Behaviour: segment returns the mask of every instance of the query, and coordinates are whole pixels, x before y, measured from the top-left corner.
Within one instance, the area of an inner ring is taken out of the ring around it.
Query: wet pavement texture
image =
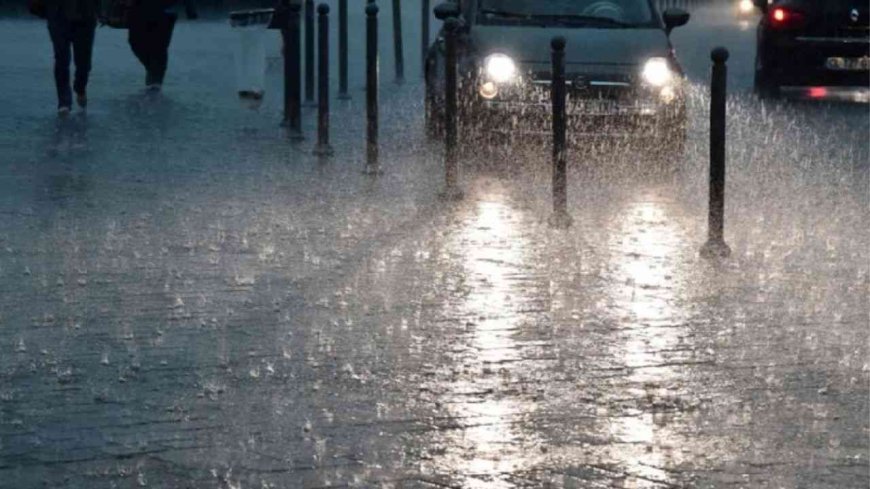
[[[387,4],[382,6],[383,177],[362,176],[364,120],[361,66],[352,64],[352,102],[334,104],[334,158],[312,157],[314,111],[305,112],[307,141],[291,145],[278,126],[281,103],[277,40],[273,39],[266,101],[256,110],[235,100],[230,29],[224,21],[179,22],[165,91],[157,97],[141,93],[143,79],[121,31],[99,30],[89,112],[59,123],[55,117],[47,32],[40,21],[0,19],[3,107],[0,119],[0,488],[443,488],[867,488],[870,427],[868,149],[867,105],[789,102],[762,104],[750,95],[754,32],[719,11],[702,11],[673,38],[692,82],[690,142],[677,171],[653,178],[635,174],[644,160],[624,155],[571,160],[568,203],[575,225],[564,231],[550,228],[548,151],[517,151],[496,168],[463,170],[461,203],[443,203],[440,148],[424,142],[416,28],[406,28],[407,83],[392,84]],[[706,235],[706,88],[710,47],[721,44],[731,48],[726,236],[734,256],[714,264],[697,256]],[[362,43],[351,43],[353,59],[360,59]],[[408,8],[408,25],[416,26],[418,12]]]

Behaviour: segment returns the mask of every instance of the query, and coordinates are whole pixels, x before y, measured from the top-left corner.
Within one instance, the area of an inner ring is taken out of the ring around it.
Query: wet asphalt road
[[[140,93],[141,75],[119,31],[99,31],[89,113],[60,124],[54,119],[48,36],[42,23],[13,19],[0,20],[3,108],[0,116],[0,488],[307,488],[338,487],[429,488],[867,488],[870,427],[868,149],[867,105],[792,101],[762,105],[750,96],[753,33],[719,12],[703,11],[673,38],[692,82],[692,138],[676,173],[654,178],[637,175],[638,158],[619,154],[571,163],[569,207],[576,224],[567,232],[549,228],[549,171],[541,151],[518,151],[495,169],[464,169],[465,200],[451,205],[438,200],[443,175],[438,148],[424,143],[415,31],[407,28],[409,83],[392,85],[389,49],[383,61],[383,178],[363,177],[362,71],[352,67],[353,101],[334,105],[334,158],[322,162],[310,155],[313,138],[293,146],[280,131],[279,69],[270,70],[266,103],[255,111],[234,100],[229,28],[221,22],[179,23],[166,91],[156,98]],[[710,48],[722,44],[732,49],[726,237],[735,254],[723,263],[708,263],[697,256],[706,234],[706,81]],[[314,112],[305,113],[311,136]]]

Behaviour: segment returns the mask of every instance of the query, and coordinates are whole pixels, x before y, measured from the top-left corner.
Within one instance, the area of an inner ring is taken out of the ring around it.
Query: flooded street
[[[306,141],[291,144],[281,129],[281,74],[277,36],[270,37],[268,85],[264,104],[252,110],[236,99],[230,44],[236,39],[223,18],[178,23],[164,93],[143,95],[142,77],[121,30],[98,30],[89,113],[58,122],[54,110],[50,46],[43,22],[0,18],[3,99],[0,126],[0,488],[470,488],[655,488],[865,488],[870,480],[870,152],[867,104],[800,100],[762,103],[751,95],[754,32],[718,9],[702,10],[672,38],[692,84],[686,156],[664,175],[647,175],[641,158],[617,155],[569,158],[568,207],[575,224],[565,231],[551,228],[549,149],[518,151],[498,161],[483,151],[462,168],[463,201],[441,201],[444,173],[440,146],[425,141],[417,7],[406,10],[407,82],[393,84],[388,2],[382,2],[381,177],[363,176],[365,132],[362,42],[351,43],[351,101],[333,101],[333,158],[312,157],[316,111],[304,109]],[[707,232],[709,52],[716,45],[729,47],[728,168],[725,237],[734,253],[719,263],[698,256]],[[362,39],[362,9],[353,8],[351,39]],[[23,52],[20,38],[38,47]]]

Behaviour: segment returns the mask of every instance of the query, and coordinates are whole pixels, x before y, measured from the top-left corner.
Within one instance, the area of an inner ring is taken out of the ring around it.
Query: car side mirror
[[[459,17],[461,13],[460,7],[458,3],[450,1],[446,1],[441,3],[434,8],[434,14],[437,19],[443,21],[451,17]]]
[[[683,9],[675,8],[669,8],[663,12],[663,18],[667,34],[670,34],[673,29],[684,25],[690,20],[690,14]]]
[[[766,13],[768,8],[768,0],[752,0],[753,4],[763,13]]]

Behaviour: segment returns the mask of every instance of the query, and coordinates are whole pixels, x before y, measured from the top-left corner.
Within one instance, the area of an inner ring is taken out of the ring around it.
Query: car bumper
[[[851,70],[832,69],[827,66],[828,58],[860,58],[870,56],[870,41],[866,38],[831,38],[807,36],[774,40],[765,51],[763,63],[765,69],[774,76],[781,85],[807,86],[812,85],[839,86],[858,86],[865,87],[870,85],[870,71],[866,70],[857,71]]]
[[[643,139],[659,138],[666,134],[683,131],[685,127],[685,112],[684,105],[678,101],[667,105],[653,103],[645,104],[611,104],[607,107],[595,108],[572,106],[567,107],[567,121],[568,137],[576,139],[602,139],[606,140]],[[505,101],[486,101],[477,105],[472,114],[467,114],[467,120],[474,121],[476,132],[515,136],[549,137],[552,133],[552,106],[548,103],[525,103]]]

